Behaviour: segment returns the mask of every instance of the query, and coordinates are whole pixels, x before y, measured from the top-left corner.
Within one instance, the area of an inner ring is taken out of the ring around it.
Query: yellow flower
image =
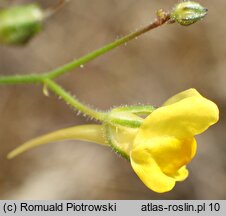
[[[133,169],[146,186],[152,190],[160,193],[169,191],[174,187],[176,182],[185,180],[188,175],[187,165],[195,155],[196,151],[196,142],[194,136],[203,132],[210,126],[218,121],[219,112],[217,106],[211,101],[203,97],[194,89],[190,89],[174,96],[165,102],[162,107],[155,109],[151,106],[144,106],[118,107],[109,112],[109,118],[101,125],[87,125],[77,126],[56,131],[31,140],[25,143],[8,154],[8,158],[12,158],[34,147],[42,145],[51,142],[70,139],[78,139],[97,143],[112,147],[114,151],[126,158],[130,161]],[[148,116],[144,119],[140,117],[144,115]]]
[[[218,121],[219,112],[217,106],[212,102],[203,97],[194,89],[190,89],[176,95],[171,98],[161,107],[152,112],[144,121],[137,133],[134,139],[132,148],[130,152],[130,159],[133,169],[146,186],[152,190],[160,193],[170,191],[175,185],[176,181],[182,181],[187,178],[188,174],[186,166],[194,156],[196,152],[196,142],[194,136],[203,132],[210,126]]]

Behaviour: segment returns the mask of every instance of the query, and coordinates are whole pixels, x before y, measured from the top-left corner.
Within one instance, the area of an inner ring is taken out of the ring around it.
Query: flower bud
[[[11,7],[0,10],[0,43],[2,44],[17,45],[23,44],[27,42],[36,34],[40,31],[42,27],[42,23],[44,16],[44,14],[41,8],[36,4],[27,4],[29,5],[15,6]]]
[[[175,21],[184,26],[190,25],[196,22],[204,17],[207,13],[207,9],[206,9],[198,3],[190,1],[184,1],[186,2],[181,2],[176,5],[173,9],[171,13],[171,17],[172,21]]]

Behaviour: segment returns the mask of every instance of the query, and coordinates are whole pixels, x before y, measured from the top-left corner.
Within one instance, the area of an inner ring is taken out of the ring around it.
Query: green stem
[[[55,78],[74,69],[79,66],[85,64],[101,55],[102,55],[119,46],[126,43],[135,38],[149,31],[162,25],[168,21],[170,20],[170,15],[161,11],[159,11],[159,12],[156,19],[150,24],[136,31],[109,44],[86,55],[76,60],[70,62],[66,64],[51,71],[47,72],[43,74],[21,75],[9,76],[0,76],[0,84],[17,84],[38,83],[42,83],[44,79],[48,78],[51,79]]]
[[[170,18],[169,14],[164,14],[164,16],[158,16],[156,20],[153,22],[145,27],[142,28],[134,32],[115,41],[107,45],[88,54],[76,60],[62,66],[52,71],[46,73],[46,76],[51,79],[55,78],[74,69],[75,68],[88,62],[96,58],[101,55],[102,55],[119,46],[126,43],[135,38],[153,29],[162,25],[167,22]]]
[[[16,84],[39,83],[43,83],[57,95],[63,99],[67,104],[69,104],[81,112],[97,120],[104,122],[107,120],[107,114],[105,113],[94,110],[83,104],[76,99],[67,92],[60,86],[51,80],[63,74],[68,72],[77,67],[84,64],[113,49],[121,45],[126,43],[131,40],[149,31],[166,23],[170,19],[170,15],[162,11],[158,11],[157,17],[151,24],[115,41],[109,44],[86,55],[76,60],[62,66],[52,71],[42,74],[21,75],[9,76],[0,76],[0,84]]]
[[[34,74],[30,74],[28,75],[22,75],[6,76],[0,76],[0,84],[22,84],[37,83],[41,83],[43,79],[44,78],[46,78],[42,75]]]
[[[49,79],[45,79],[44,82],[45,85],[68,104],[79,111],[97,120],[104,122],[106,118],[106,114],[103,112],[101,112],[94,110],[83,104],[70,94],[67,92],[59,85],[53,81]]]

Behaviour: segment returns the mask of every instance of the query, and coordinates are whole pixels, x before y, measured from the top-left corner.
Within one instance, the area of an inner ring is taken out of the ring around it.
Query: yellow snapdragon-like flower
[[[203,97],[194,89],[190,89],[172,97],[161,107],[152,112],[144,121],[134,139],[133,145],[130,154],[131,165],[136,173],[146,186],[152,190],[160,193],[170,191],[175,185],[176,181],[182,181],[187,178],[188,174],[186,166],[194,156],[196,152],[196,143],[194,136],[203,132],[210,126],[218,121],[219,112],[217,106],[211,101]]]
[[[60,130],[34,139],[27,142],[18,148],[9,153],[8,158],[12,158],[21,153],[36,146],[42,145],[51,142],[70,139],[77,139],[89,141],[112,147],[114,151],[126,158],[130,161],[133,169],[146,186],[152,190],[161,193],[169,191],[174,187],[176,182],[185,180],[189,174],[186,166],[196,154],[196,142],[194,136],[203,132],[210,126],[217,122],[219,117],[219,112],[216,104],[200,95],[195,89],[190,89],[174,96],[165,102],[162,107],[155,109],[150,106],[143,106],[121,107],[113,109],[109,114],[108,119],[101,125],[89,125],[77,126]],[[145,115],[145,120],[141,117]]]

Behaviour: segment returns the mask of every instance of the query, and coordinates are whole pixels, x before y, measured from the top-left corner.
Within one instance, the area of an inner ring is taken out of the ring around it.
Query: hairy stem
[[[141,35],[149,31],[162,25],[168,21],[170,20],[170,15],[166,13],[161,11],[162,12],[158,12],[157,18],[150,24],[138,30],[111,43],[86,55],[76,60],[70,62],[66,64],[51,71],[47,72],[43,74],[20,75],[10,76],[0,76],[0,84],[17,84],[38,83],[42,83],[46,78],[51,79],[55,78],[72,70],[81,65],[85,64],[101,55],[102,55],[123,44],[124,44]]]
[[[134,32],[115,41],[107,45],[88,54],[76,60],[62,66],[54,70],[47,73],[46,72],[47,77],[52,79],[57,77],[72,70],[77,67],[84,64],[113,49],[132,40],[133,39],[149,31],[162,25],[167,22],[170,18],[169,14],[164,14],[164,16],[159,16],[150,24]]]
[[[85,105],[79,101],[69,93],[65,91],[62,87],[52,80],[50,79],[45,79],[44,82],[45,85],[58,96],[62,99],[69,105],[86,115],[87,115],[97,120],[104,122],[106,118],[106,114],[103,112],[96,111]]]

